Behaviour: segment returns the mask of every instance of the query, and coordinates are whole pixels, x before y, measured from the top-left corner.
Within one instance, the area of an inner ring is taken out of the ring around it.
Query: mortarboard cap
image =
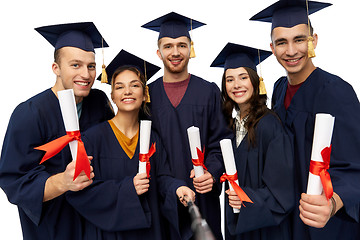
[[[131,66],[135,67],[145,75],[147,79],[146,80],[151,78],[154,74],[160,70],[160,67],[159,67],[144,60],[124,50],[121,50],[117,55],[106,68],[106,70],[108,78],[108,83],[111,84],[112,76],[116,69],[122,66]],[[96,80],[100,80],[102,74],[100,74]]]
[[[316,12],[333,4],[327,3],[311,1],[306,2],[306,0],[280,0],[271,5],[250,18],[250,20],[253,20],[267,22],[272,22],[272,30],[277,27],[283,27],[290,28],[297,25],[302,24],[308,24],[308,15]],[[308,13],[306,12],[308,7]]]
[[[255,48],[245,46],[232,43],[228,43],[222,50],[213,62],[212,61],[211,67],[223,67],[225,71],[230,68],[231,69],[242,67],[247,67],[251,68],[256,72],[256,66],[271,55],[272,55],[272,52],[263,50],[259,50]]]
[[[141,26],[144,28],[159,32],[158,40],[164,37],[177,38],[183,36],[190,38],[189,31],[202,26],[205,25],[204,23],[194,20],[174,12],[170,12],[170,13],[149,22]]]
[[[52,45],[54,46],[56,50],[66,46],[76,47],[81,49],[85,51],[90,51],[94,52],[94,48],[108,47],[108,44],[103,40],[102,36],[95,26],[93,22],[81,22],[77,23],[73,23],[53,25],[40,27],[34,29],[38,32]]]

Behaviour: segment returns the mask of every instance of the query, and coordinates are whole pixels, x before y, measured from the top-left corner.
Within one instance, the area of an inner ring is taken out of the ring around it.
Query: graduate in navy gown
[[[290,142],[289,138],[285,132],[279,119],[266,105],[267,96],[263,79],[256,73],[256,66],[273,53],[266,51],[232,43],[228,43],[213,62],[211,67],[224,67],[222,82],[223,111],[229,126],[237,134],[233,141],[234,154],[238,177],[239,185],[253,202],[242,202],[235,191],[226,190],[225,205],[226,226],[225,239],[246,239],[250,240],[261,239],[291,239],[288,215],[294,205],[294,199],[293,162]],[[235,108],[237,113],[236,118],[231,117]],[[240,209],[240,213],[234,213],[233,208]]]
[[[84,239],[90,240],[129,239],[151,239],[155,240],[168,239],[164,236],[165,232],[174,232],[176,236],[180,234],[177,225],[177,206],[178,198],[186,205],[184,194],[194,201],[195,193],[189,188],[185,186],[185,182],[172,177],[170,171],[166,153],[160,138],[155,131],[151,131],[150,144],[155,144],[156,151],[150,158],[151,169],[149,179],[146,173],[138,173],[139,165],[139,147],[140,143],[139,132],[139,114],[143,115],[148,113],[147,103],[149,98],[144,71],[149,78],[161,68],[144,61],[122,49],[106,69],[111,85],[111,96],[118,109],[115,117],[90,129],[84,133],[82,138],[88,154],[93,156],[92,163],[95,175],[93,184],[82,191],[66,193],[66,198],[70,203],[86,220],[84,227]],[[169,221],[171,228],[165,230],[163,222]]]
[[[318,36],[314,32],[307,15],[332,4],[314,2],[296,1],[290,5],[285,1],[280,1],[251,18],[257,20],[272,21],[271,48],[278,61],[285,69],[288,77],[282,77],[275,83],[272,100],[272,107],[281,119],[293,143],[295,167],[295,199],[297,206],[293,214],[292,239],[359,239],[359,209],[360,189],[358,185],[360,178],[360,140],[359,136],[360,106],[359,101],[352,87],[339,77],[314,66],[311,58],[315,56],[314,48],[316,48]],[[331,143],[332,147],[329,172],[333,188],[333,196],[329,199],[324,195],[310,195],[306,194],[314,130],[315,117],[316,113],[327,113],[335,117],[335,121]],[[309,10],[307,14],[307,3]]]
[[[149,85],[151,100],[150,108],[153,124],[163,141],[166,150],[169,156],[171,170],[175,177],[185,180],[187,185],[198,192],[196,203],[202,215],[215,235],[216,239],[222,239],[221,228],[221,220],[219,197],[221,190],[219,179],[224,171],[219,142],[222,138],[231,138],[231,132],[226,128],[226,124],[221,111],[220,91],[216,84],[207,81],[188,72],[188,64],[190,57],[194,57],[193,44],[190,38],[189,31],[205,24],[172,12],[141,26],[159,32],[157,55],[164,63],[164,75],[153,82]],[[198,127],[200,131],[201,144],[205,151],[205,164],[207,168],[204,175],[194,178],[193,165],[191,159],[190,148],[186,129],[192,126]],[[185,227],[190,224],[190,217],[186,211],[180,211],[180,227]],[[192,236],[183,235],[181,239],[188,239]]]
[[[34,148],[51,141],[66,134],[58,100],[56,94],[58,90],[73,89],[78,109],[80,130],[85,130],[91,126],[111,118],[114,114],[107,98],[103,92],[91,88],[95,79],[95,59],[94,48],[101,47],[101,36],[93,23],[77,23],[42,27],[37,29],[55,48],[55,61],[52,66],[53,70],[57,77],[54,86],[18,105],[11,116],[3,144],[0,165],[0,185],[6,194],[10,202],[18,206],[23,235],[23,239],[45,240],[54,239],[81,239],[81,217],[65,200],[63,193],[67,191],[78,191],[92,183],[83,172],[74,182],[74,165],[72,161],[69,146],[55,156],[39,166],[44,153]]]

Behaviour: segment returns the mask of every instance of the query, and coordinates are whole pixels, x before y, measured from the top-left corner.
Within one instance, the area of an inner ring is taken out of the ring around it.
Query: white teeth
[[[286,60],[289,62],[295,62],[299,60],[300,59],[294,59],[290,60]]]
[[[134,101],[134,99],[124,99],[121,101],[127,102]]]
[[[86,86],[90,83],[87,82],[76,82],[77,85]]]

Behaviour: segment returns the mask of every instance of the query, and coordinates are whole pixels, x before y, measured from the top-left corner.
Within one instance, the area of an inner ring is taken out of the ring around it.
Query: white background
[[[1,82],[0,95],[0,144],[4,137],[8,122],[13,109],[21,102],[53,85],[55,81],[55,76],[50,68],[53,60],[53,47],[33,29],[41,26],[72,22],[93,21],[108,43],[110,48],[105,49],[105,64],[109,63],[122,48],[157,65],[162,67],[162,63],[156,55],[158,33],[139,27],[147,22],[172,11],[176,12],[207,24],[206,26],[197,29],[192,32],[197,57],[190,60],[189,71],[219,85],[221,80],[222,69],[208,67],[227,42],[231,42],[269,50],[270,36],[270,24],[250,21],[247,20],[256,13],[274,2],[269,0],[189,1],[152,0],[144,1],[135,0],[127,1],[97,1],[93,0],[83,1],[71,1],[67,0],[55,1],[25,1],[13,0],[0,3],[1,12],[0,17],[0,44],[1,48],[0,59]],[[312,15],[311,20],[316,32],[319,36],[318,46],[316,50],[317,57],[313,60],[316,65],[343,78],[351,84],[359,96],[360,92],[359,72],[357,59],[360,55],[358,39],[360,20],[356,17],[359,13],[359,5],[356,0],[329,1],[334,5]],[[16,206],[9,203],[4,192],[0,190],[0,239],[22,239],[21,229]],[[269,98],[271,97],[273,83],[286,72],[277,62],[273,55],[261,64],[261,67]],[[102,61],[101,50],[97,50],[96,58],[98,75],[100,74]],[[96,82],[93,87],[102,89],[109,94],[109,86]],[[164,72],[161,70],[152,80]]]

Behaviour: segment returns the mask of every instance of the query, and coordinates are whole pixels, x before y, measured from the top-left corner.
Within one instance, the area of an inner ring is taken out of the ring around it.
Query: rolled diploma
[[[73,89],[70,89],[66,90],[57,91],[61,111],[66,132],[73,131],[78,131],[79,129],[79,122],[75,100]],[[71,142],[70,141],[69,145],[73,161],[76,161],[78,142],[79,141],[75,140]]]
[[[313,143],[312,147],[311,160],[320,162],[324,162],[321,155],[321,151],[326,147],[329,147],[331,142],[332,135],[334,124],[335,118],[329,114],[321,113],[316,114],[314,130]],[[307,190],[307,194],[314,195],[321,195],[323,191],[322,182],[321,184],[320,176],[315,175],[309,172]]]
[[[201,145],[199,128],[197,127],[192,126],[187,129],[187,130],[190,148],[192,159],[198,159],[197,151],[196,148],[200,148],[198,149],[201,150]],[[203,175],[204,173],[203,167],[201,166],[195,166],[193,165],[195,173],[195,177],[199,177]]]
[[[147,154],[149,151],[150,140],[151,126],[152,122],[149,120],[141,120],[140,123],[140,154]],[[139,168],[138,173],[146,173],[146,162],[141,162],[139,159]]]
[[[232,143],[230,139],[224,139],[220,141],[220,145],[224,162],[226,173],[228,175],[233,175],[237,172],[236,167],[233,150],[232,145]],[[241,209],[233,208],[233,212],[235,213],[239,213]],[[234,190],[231,184],[229,184],[229,187],[231,191],[235,191]],[[238,180],[234,181],[238,184],[239,184]]]

